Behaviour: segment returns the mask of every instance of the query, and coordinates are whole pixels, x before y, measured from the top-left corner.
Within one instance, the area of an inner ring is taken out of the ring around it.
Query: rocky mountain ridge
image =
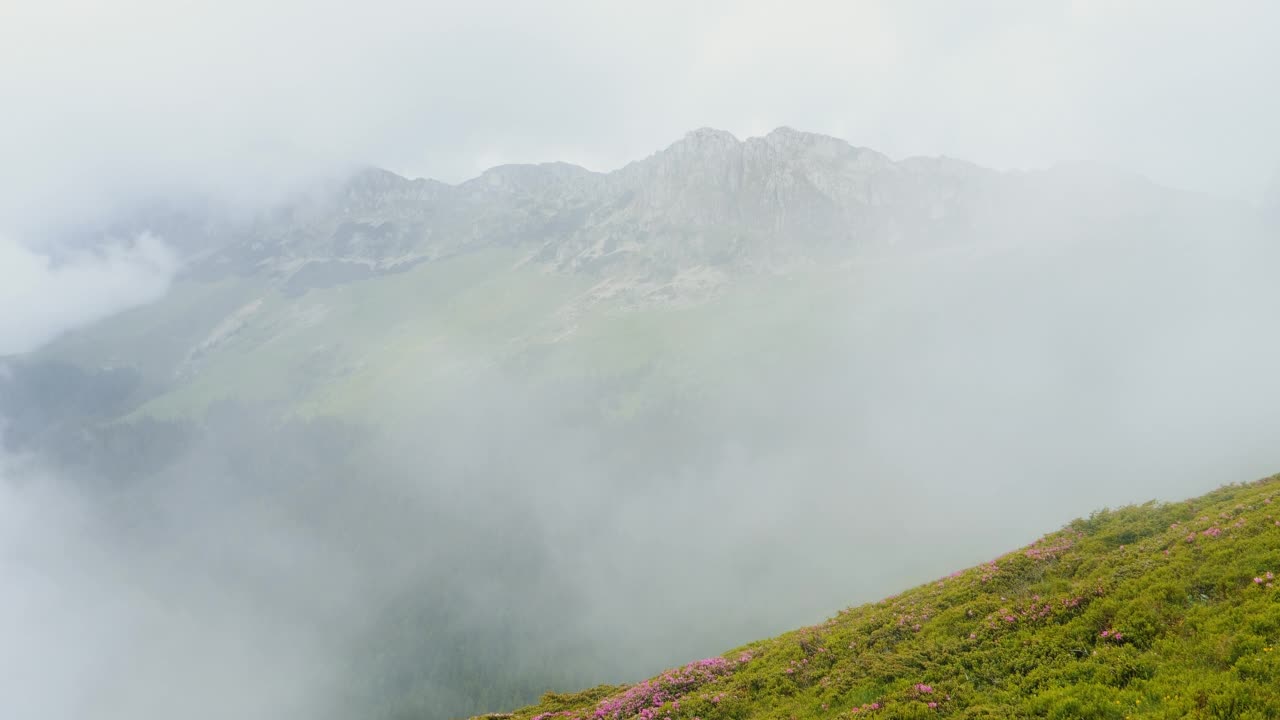
[[[486,247],[518,248],[527,261],[552,272],[582,273],[600,279],[602,294],[628,293],[642,299],[659,299],[712,289],[737,273],[777,273],[792,267],[966,246],[1015,244],[1050,236],[1083,220],[1108,226],[1184,213],[1189,196],[1122,173],[1092,167],[1006,174],[947,157],[894,159],[832,137],[781,127],[763,136],[740,140],[722,129],[698,128],[662,151],[603,174],[565,163],[497,166],[457,186],[370,168],[238,223],[215,216],[147,221],[162,224],[167,238],[189,251],[189,275],[210,279],[228,274],[268,276],[291,294],[390,272]]]

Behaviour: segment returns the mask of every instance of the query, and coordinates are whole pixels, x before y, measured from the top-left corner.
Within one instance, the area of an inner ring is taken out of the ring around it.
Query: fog
[[[177,259],[159,238],[146,234],[124,241],[108,239],[89,249],[36,249],[0,235],[0,306],[7,309],[0,317],[0,356],[30,351],[64,332],[124,310],[162,297],[177,267]]]
[[[769,324],[694,338],[677,350],[715,363],[723,377],[691,392],[655,390],[653,411],[619,423],[599,414],[614,392],[588,373],[545,386],[501,365],[468,376],[417,414],[372,428],[339,419],[275,423],[270,407],[229,403],[188,422],[151,421],[67,432],[30,410],[64,406],[56,386],[96,407],[110,407],[73,375],[51,384],[19,360],[0,394],[22,439],[4,466],[5,666],[29,679],[4,701],[23,717],[444,717],[514,706],[544,690],[623,681],[795,626],[993,557],[1102,506],[1188,496],[1276,470],[1280,345],[1268,329],[1280,300],[1269,278],[1277,250],[1253,219],[1212,214],[1149,238],[1090,237],[1036,249],[869,261],[791,317],[791,342],[762,357],[741,357],[720,347],[735,332],[775,332]],[[492,365],[478,349],[456,346],[463,365]],[[561,366],[591,365],[581,356]]]
[[[1075,3],[965,7],[929,3],[654,5],[624,9],[569,2],[536,11],[519,4],[334,4],[164,3],[135,0],[111,5],[57,1],[0,10],[0,92],[13,99],[0,124],[0,484],[0,716],[41,720],[202,718],[450,718],[520,706],[543,692],[625,681],[822,618],[996,556],[1103,506],[1185,497],[1280,470],[1280,350],[1276,190],[1280,99],[1263,88],[1280,63],[1270,34],[1280,18],[1272,4]],[[620,167],[701,125],[726,127],[745,137],[783,124],[830,133],[895,156],[948,154],[1000,169],[1060,168],[1007,175],[1030,188],[1016,208],[997,208],[972,244],[846,258],[838,265],[732,281],[761,289],[707,301],[719,314],[692,336],[646,334],[637,369],[606,375],[589,344],[531,348],[519,360],[558,370],[545,375],[459,340],[446,349],[462,372],[441,386],[410,382],[360,398],[379,417],[311,416],[278,406],[247,384],[192,415],[147,417],[133,410],[185,378],[152,376],[127,364],[73,361],[57,340],[129,309],[164,303],[208,251],[197,243],[370,165],[457,182],[499,162],[569,160],[598,171]],[[198,208],[195,230],[173,240],[155,208]],[[1161,195],[1143,177],[1186,192]]]
[[[959,7],[947,2],[777,3],[766,2],[650,3],[625,9],[574,0],[538,7],[498,0],[466,4],[385,0],[352,6],[347,3],[125,0],[107,5],[83,0],[7,3],[0,11],[0,91],[8,101],[0,123],[0,230],[12,233],[98,217],[146,196],[215,191],[226,202],[243,204],[296,186],[316,174],[368,163],[404,173],[457,181],[504,162],[572,161],[600,171],[618,167],[699,126],[721,127],[746,137],[784,125],[835,135],[898,157],[945,154],[1000,168],[1028,168],[1088,160],[1128,168],[1174,186],[1256,199],[1280,160],[1280,98],[1267,90],[1280,59],[1270,30],[1280,19],[1273,2],[1238,0],[1207,9],[1195,2],[987,2]]]
[[[0,603],[0,625],[10,642],[0,660],[7,681],[3,709],[11,717],[58,719],[89,716],[107,719],[179,717],[196,718],[240,717],[245,718],[315,717],[329,700],[315,690],[334,683],[336,656],[330,637],[315,631],[324,624],[312,602],[300,602],[300,590],[263,577],[267,572],[305,574],[320,548],[307,547],[305,537],[280,537],[287,531],[273,524],[221,527],[212,522],[205,532],[236,533],[237,542],[213,544],[173,532],[152,545],[135,542],[102,518],[94,498],[77,495],[63,483],[18,469],[6,459],[0,498],[3,538],[0,566],[7,587]],[[325,583],[339,582],[342,575],[329,556]],[[308,592],[325,588],[312,574]]]

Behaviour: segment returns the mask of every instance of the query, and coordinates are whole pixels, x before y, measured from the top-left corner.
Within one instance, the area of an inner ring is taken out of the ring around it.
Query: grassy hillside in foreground
[[[828,621],[680,667],[635,685],[595,688],[574,694],[547,693],[539,704],[503,716],[518,720],[717,720],[723,718],[831,719],[857,717],[896,718],[1280,718],[1280,475],[1248,484],[1228,486],[1197,499],[1096,512],[1020,550],[870,605],[844,610]]]

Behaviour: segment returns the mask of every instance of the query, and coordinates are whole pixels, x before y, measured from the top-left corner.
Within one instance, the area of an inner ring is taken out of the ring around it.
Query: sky
[[[209,193],[228,202],[253,204],[322,175],[365,163],[456,183],[498,163],[563,160],[606,171],[648,155],[695,128],[711,125],[748,138],[781,125],[837,136],[897,157],[946,154],[1004,170],[1091,161],[1131,169],[1169,185],[1257,199],[1280,162],[1280,95],[1271,88],[1280,62],[1280,5],[1266,1],[998,2],[686,2],[606,3],[572,0],[551,3],[288,0],[266,3],[253,0],[16,0],[0,8],[0,231],[34,242],[51,227],[108,216],[131,203],[166,193]]]

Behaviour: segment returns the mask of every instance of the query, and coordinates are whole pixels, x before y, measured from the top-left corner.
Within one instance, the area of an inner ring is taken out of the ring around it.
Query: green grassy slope
[[[292,297],[264,280],[180,281],[164,300],[129,311],[62,338],[41,351],[37,357],[86,367],[135,366],[156,390],[132,417],[180,418],[198,416],[216,401],[234,398],[289,408],[303,415],[381,416],[388,409],[374,402],[402,396],[406,391],[429,390],[430,383],[473,366],[477,357],[501,360],[529,336],[552,331],[556,310],[586,288],[586,281],[515,265],[515,254],[492,250],[419,266],[409,271],[314,290]]]
[[[1194,500],[1097,512],[1020,550],[875,603],[846,610],[825,622],[671,670],[638,685],[596,688],[575,694],[547,694],[538,705],[514,712],[512,720],[715,720],[723,718],[831,719],[857,717],[900,718],[1280,718],[1280,475],[1248,484],[1228,486]]]
[[[832,355],[827,336],[833,311],[842,316],[860,301],[858,290],[866,273],[844,270],[813,272],[790,278],[744,278],[710,300],[685,305],[626,308],[616,299],[586,300],[595,279],[543,271],[520,263],[518,253],[493,249],[420,265],[410,271],[321,288],[294,297],[259,279],[179,282],[167,298],[64,336],[38,353],[37,358],[89,368],[120,366],[136,368],[147,381],[148,395],[129,417],[168,419],[199,417],[211,404],[230,399],[252,401],[306,417],[330,416],[377,425],[420,416],[436,397],[483,372],[499,370],[529,386],[587,379],[610,388],[608,414],[626,417],[715,383],[748,382],[754,369],[803,357],[820,358]]]

